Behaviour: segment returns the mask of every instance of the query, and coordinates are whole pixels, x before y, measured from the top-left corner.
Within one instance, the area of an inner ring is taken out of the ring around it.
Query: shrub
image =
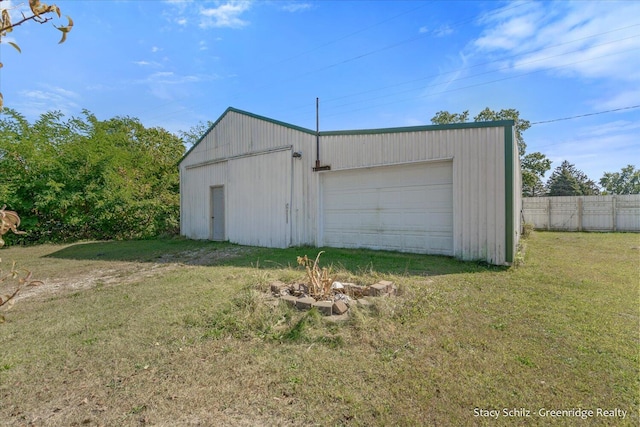
[[[526,239],[530,237],[531,234],[534,230],[534,224],[525,222],[522,227],[522,238]]]

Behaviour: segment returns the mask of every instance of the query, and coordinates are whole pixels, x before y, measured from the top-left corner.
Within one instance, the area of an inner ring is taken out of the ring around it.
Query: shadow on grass
[[[182,263],[188,265],[252,267],[262,269],[279,269],[297,266],[297,256],[307,255],[315,258],[319,251],[325,251],[321,258],[321,265],[326,266],[331,265],[357,274],[370,271],[388,274],[435,275],[470,273],[493,271],[506,271],[508,267],[490,265],[484,262],[470,261],[462,261],[446,256],[429,255],[361,249],[319,248],[306,246],[281,249],[245,246],[222,242],[201,241],[177,238],[150,240],[91,242],[73,244],[48,255],[46,257],[81,260]]]

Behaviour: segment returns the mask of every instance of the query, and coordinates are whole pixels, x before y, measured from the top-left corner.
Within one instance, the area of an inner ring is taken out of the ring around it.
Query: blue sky
[[[553,162],[552,169],[567,159],[596,182],[605,171],[618,171],[630,162],[640,168],[640,33],[640,1],[319,1],[257,0],[253,1],[61,0],[54,3],[76,23],[65,44],[57,45],[60,35],[50,24],[27,23],[3,39],[0,53],[4,67],[0,72],[0,87],[6,104],[33,120],[46,111],[59,110],[68,116],[79,115],[85,108],[104,120],[116,116],[138,117],[146,127],[159,126],[173,132],[189,129],[198,123],[216,119],[230,106],[311,129],[315,129],[315,98],[320,97],[320,129],[324,130],[396,127],[429,124],[436,111],[470,111],[471,118],[485,107],[493,109],[514,108],[533,123],[583,115],[590,116],[533,125],[524,135],[528,152],[543,151]],[[19,14],[21,2],[4,0],[0,4]],[[22,54],[6,44],[9,40],[19,44]]]

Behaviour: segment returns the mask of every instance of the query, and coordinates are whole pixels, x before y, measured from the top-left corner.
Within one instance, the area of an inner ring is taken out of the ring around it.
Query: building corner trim
[[[513,263],[514,259],[514,182],[514,134],[513,125],[508,125],[504,127],[504,138],[505,148],[504,152],[505,158],[505,243],[505,261],[509,264]]]

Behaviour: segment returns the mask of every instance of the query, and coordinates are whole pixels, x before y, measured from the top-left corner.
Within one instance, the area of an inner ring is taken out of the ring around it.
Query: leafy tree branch
[[[516,139],[521,162],[522,178],[522,193],[525,197],[540,196],[546,192],[542,180],[543,176],[551,168],[551,162],[544,154],[537,152],[527,154],[523,133],[532,126],[529,121],[521,118],[518,110],[514,109],[503,109],[499,111],[494,111],[487,107],[474,117],[474,122],[506,120],[513,120],[514,124]],[[466,110],[461,113],[451,113],[447,111],[438,111],[430,121],[435,124],[466,123],[469,118],[469,111]]]
[[[30,16],[21,11],[22,19],[12,23],[11,13],[8,8],[3,7],[7,0],[0,0],[0,43],[3,42],[2,38],[19,26],[26,22],[31,21],[43,24],[50,21],[55,17],[50,15],[56,15],[59,19],[61,16],[60,8],[54,4],[49,5],[36,0],[29,0],[29,5],[31,12]],[[63,34],[58,44],[65,42],[68,34],[71,30],[73,26],[73,20],[67,15],[68,24],[64,26],[53,26],[58,30]],[[13,47],[19,52],[21,52],[20,47],[15,43],[11,41],[7,43]],[[0,92],[0,110],[3,105],[3,98]],[[4,66],[0,61],[0,69]]]
[[[606,193],[611,194],[617,194],[621,195],[626,194],[640,194],[640,170],[636,169],[634,165],[630,164],[622,168],[620,172],[605,172],[603,176],[600,180],[600,184]]]

